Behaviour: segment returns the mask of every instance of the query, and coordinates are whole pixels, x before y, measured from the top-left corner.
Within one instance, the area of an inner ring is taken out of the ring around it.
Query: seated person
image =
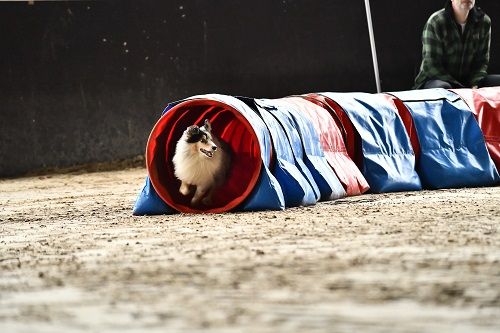
[[[415,80],[414,89],[439,88],[474,88],[488,86],[500,86],[500,75],[488,75],[487,71],[490,57],[491,25],[490,17],[479,8],[475,6],[475,0],[447,0],[444,8],[432,14],[425,25],[422,36],[422,60],[420,71]]]

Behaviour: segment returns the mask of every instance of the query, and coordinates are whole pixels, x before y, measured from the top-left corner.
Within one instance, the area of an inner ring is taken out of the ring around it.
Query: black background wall
[[[354,91],[375,92],[375,86],[364,1],[318,0],[197,0],[175,1],[145,1],[33,2],[0,2],[0,40],[1,49],[0,74],[0,177],[20,175],[33,170],[128,158],[143,153],[149,132],[167,102],[202,93],[217,93],[270,98],[317,91]],[[420,61],[420,34],[427,17],[442,6],[444,1],[428,0],[412,1],[372,0],[371,5],[383,91],[410,89]],[[478,0],[476,4],[482,7],[493,19],[491,72],[500,73],[498,38],[500,31],[496,23],[500,18],[500,2],[495,0]]]

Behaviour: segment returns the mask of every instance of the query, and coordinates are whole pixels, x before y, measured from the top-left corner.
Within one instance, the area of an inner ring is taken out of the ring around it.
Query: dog
[[[231,162],[231,152],[229,146],[224,142],[211,133],[212,127],[208,119],[205,119],[203,126],[192,125],[185,130],[177,143],[175,153],[173,158],[174,172],[175,176],[181,181],[179,191],[182,195],[187,196],[194,192],[191,202],[191,206],[199,206],[200,204],[209,205],[212,203],[212,196],[215,190],[225,182],[228,176]]]

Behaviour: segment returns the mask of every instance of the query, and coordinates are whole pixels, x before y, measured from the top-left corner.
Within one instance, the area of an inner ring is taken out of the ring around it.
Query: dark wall
[[[320,91],[356,91],[375,92],[375,86],[365,12],[364,1],[263,0],[243,1],[211,0],[159,1],[35,2],[33,6],[23,2],[0,2],[0,36],[2,52],[0,70],[0,177],[19,175],[37,169],[128,158],[143,153],[149,132],[167,102],[202,93],[218,93],[256,97],[280,97],[292,94]],[[410,89],[420,58],[420,33],[427,17],[445,1],[428,0],[414,1],[376,0],[371,3],[383,91]],[[500,13],[500,1],[477,0],[477,4],[483,7],[495,22]],[[500,72],[499,47],[495,42],[492,48],[491,72]],[[492,40],[497,42],[500,30],[494,23]]]

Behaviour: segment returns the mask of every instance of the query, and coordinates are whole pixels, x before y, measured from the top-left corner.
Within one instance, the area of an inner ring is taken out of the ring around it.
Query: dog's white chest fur
[[[217,181],[217,177],[223,170],[223,152],[220,150],[216,152],[212,158],[208,158],[198,153],[193,146],[182,141],[180,141],[177,146],[175,155],[173,159],[175,176],[180,180],[191,185],[209,187]]]

